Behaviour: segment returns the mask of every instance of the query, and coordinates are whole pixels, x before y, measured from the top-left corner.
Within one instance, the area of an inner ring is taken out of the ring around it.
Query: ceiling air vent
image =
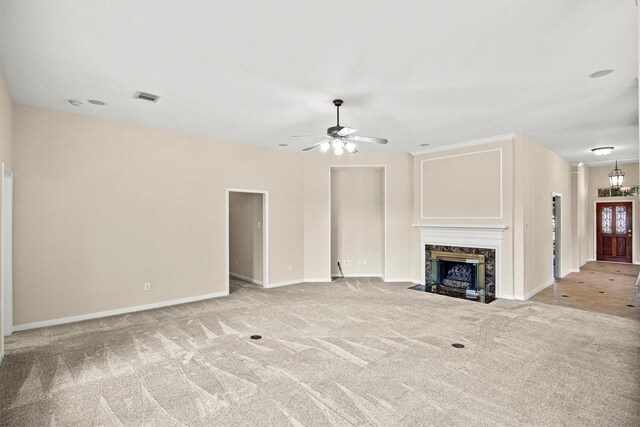
[[[138,99],[152,102],[157,103],[160,97],[161,96],[141,91],[137,91],[134,96],[135,99]]]

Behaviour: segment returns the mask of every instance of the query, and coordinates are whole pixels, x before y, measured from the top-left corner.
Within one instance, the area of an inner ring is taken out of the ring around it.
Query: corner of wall
[[[1,69],[0,70],[0,161],[12,169],[13,161],[13,101],[11,97]],[[0,364],[4,356],[4,312],[3,308],[4,304],[4,283],[0,280]],[[2,187],[0,184],[0,212],[2,212],[2,206],[1,202],[2,198],[1,191]],[[3,270],[0,266],[0,278],[3,277]],[[0,178],[1,185],[4,175]],[[1,236],[1,228],[0,231],[0,242],[2,241]],[[0,258],[1,260],[2,254],[0,249]]]

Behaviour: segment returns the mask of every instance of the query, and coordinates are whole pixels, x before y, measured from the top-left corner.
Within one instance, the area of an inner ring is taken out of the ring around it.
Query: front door
[[[619,202],[617,203],[597,203],[596,215],[597,245],[597,260],[623,262],[632,263],[632,202]]]

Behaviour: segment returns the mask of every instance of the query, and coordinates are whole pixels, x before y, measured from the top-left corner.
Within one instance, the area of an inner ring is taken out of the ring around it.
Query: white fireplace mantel
[[[465,225],[443,224],[416,224],[413,226],[420,230],[421,244],[422,284],[425,284],[425,258],[426,256],[425,245],[436,245],[494,249],[496,252],[496,298],[514,298],[503,294],[502,289],[503,244],[503,237],[504,231],[510,228],[506,225]]]

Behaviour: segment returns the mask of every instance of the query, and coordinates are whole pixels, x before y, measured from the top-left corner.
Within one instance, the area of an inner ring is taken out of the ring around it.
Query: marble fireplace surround
[[[421,242],[421,284],[425,286],[426,268],[426,245],[441,246],[449,246],[475,248],[490,249],[495,250],[495,298],[503,298],[502,285],[503,247],[503,233],[509,226],[497,225],[484,226],[476,225],[472,226],[460,225],[414,225],[420,230]]]

